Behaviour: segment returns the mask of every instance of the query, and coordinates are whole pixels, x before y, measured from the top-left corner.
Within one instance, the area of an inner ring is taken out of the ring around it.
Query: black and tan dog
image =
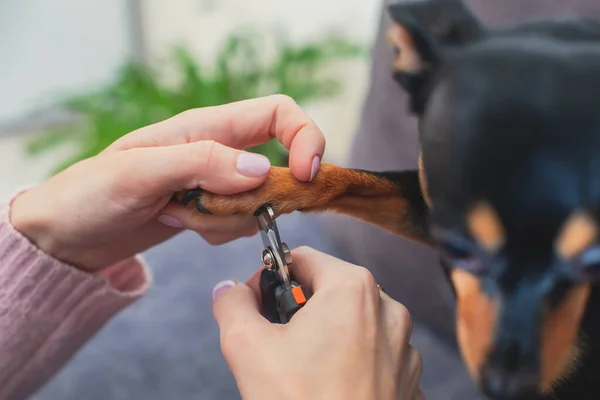
[[[600,290],[596,284],[600,271],[600,23],[581,18],[545,19],[524,22],[501,30],[487,29],[459,0],[432,0],[428,1],[404,1],[389,8],[394,24],[387,34],[396,52],[394,76],[410,97],[411,110],[420,120],[421,155],[418,170],[402,172],[368,172],[323,164],[313,183],[299,183],[286,168],[273,168],[265,184],[250,192],[232,196],[219,196],[199,190],[180,193],[178,199],[202,211],[217,214],[252,213],[269,202],[278,214],[297,212],[339,212],[376,225],[411,240],[439,248],[457,297],[457,336],[467,368],[485,393],[495,399],[600,399]]]

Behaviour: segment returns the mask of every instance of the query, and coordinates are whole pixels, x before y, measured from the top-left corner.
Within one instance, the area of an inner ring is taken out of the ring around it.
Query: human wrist
[[[81,264],[74,261],[71,255],[74,251],[60,242],[54,232],[57,222],[51,211],[53,207],[50,204],[50,199],[38,194],[39,187],[34,187],[20,193],[14,197],[11,203],[9,211],[9,220],[15,229],[30,241],[32,244],[45,253],[54,258],[69,264],[78,269],[88,272],[90,272],[90,269]]]

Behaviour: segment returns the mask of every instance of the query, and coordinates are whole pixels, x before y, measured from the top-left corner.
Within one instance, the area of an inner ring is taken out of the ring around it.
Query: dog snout
[[[537,374],[533,372],[525,370],[515,371],[508,371],[502,368],[489,366],[484,367],[481,373],[481,385],[483,392],[493,400],[530,400],[535,397],[538,391],[538,387],[539,379]]]
[[[538,391],[540,379],[537,364],[537,360],[533,352],[527,350],[517,341],[510,340],[502,343],[498,343],[496,348],[482,368],[480,375],[482,389],[492,400],[529,400],[535,397]]]

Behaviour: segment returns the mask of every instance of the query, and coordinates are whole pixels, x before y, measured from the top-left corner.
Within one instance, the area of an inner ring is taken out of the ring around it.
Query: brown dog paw
[[[194,208],[201,213],[219,215],[246,214],[253,215],[265,204],[270,204],[276,215],[286,214],[301,210],[307,210],[324,206],[344,193],[348,182],[344,179],[336,179],[336,171],[341,172],[342,168],[323,163],[318,174],[312,182],[303,182],[296,179],[289,168],[272,167],[268,177],[262,185],[255,189],[242,193],[230,195],[220,195],[205,191],[199,188],[177,193],[175,198],[184,205]]]
[[[255,215],[260,208],[267,204],[271,206],[276,216],[296,212],[333,212],[353,217],[375,225],[392,232],[420,242],[427,241],[427,231],[423,210],[426,206],[419,187],[418,171],[411,171],[395,173],[377,173],[345,168],[326,163],[322,163],[318,173],[311,182],[303,182],[296,179],[289,168],[273,167],[264,183],[255,189],[242,193],[230,195],[219,195],[200,189],[195,189],[179,192],[175,196],[176,200],[202,213],[226,216],[234,214]]]

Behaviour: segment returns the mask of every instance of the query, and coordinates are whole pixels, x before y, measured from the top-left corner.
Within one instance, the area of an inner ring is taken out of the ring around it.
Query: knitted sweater
[[[10,202],[0,204],[0,400],[24,399],[33,394],[59,371],[82,346],[111,318],[146,292],[150,281],[150,274],[140,257],[126,259],[96,274],[87,273],[66,264],[41,251],[14,228],[10,221]]]

